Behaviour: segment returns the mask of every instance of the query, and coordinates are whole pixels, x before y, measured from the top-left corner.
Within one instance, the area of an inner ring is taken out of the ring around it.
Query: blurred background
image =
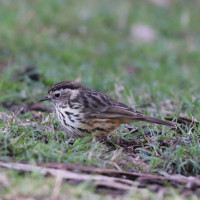
[[[200,14],[200,0],[194,0],[100,0],[55,0],[36,0],[32,1],[20,0],[0,0],[0,109],[10,109],[13,105],[33,103],[45,95],[49,87],[54,83],[65,80],[77,80],[91,88],[102,91],[119,100],[132,106],[152,103],[159,106],[167,103],[167,109],[175,109],[171,104],[177,104],[176,110],[197,114],[200,90],[199,80],[200,68],[200,28],[199,24]]]

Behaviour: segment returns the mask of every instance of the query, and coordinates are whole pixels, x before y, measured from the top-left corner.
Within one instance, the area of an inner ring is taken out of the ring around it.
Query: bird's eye
[[[55,96],[57,98],[61,97],[60,96],[60,93],[56,93]]]

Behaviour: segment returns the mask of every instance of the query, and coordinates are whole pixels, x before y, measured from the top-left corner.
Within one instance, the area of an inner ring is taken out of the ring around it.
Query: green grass
[[[19,106],[25,106],[32,104],[45,95],[49,88],[53,83],[65,80],[79,80],[89,87],[106,93],[112,97],[143,111],[142,105],[151,103],[144,111],[148,115],[161,118],[165,116],[164,111],[170,111],[175,118],[181,113],[190,118],[194,117],[199,120],[200,112],[199,104],[200,92],[199,76],[200,72],[200,42],[199,9],[200,5],[198,0],[175,0],[168,6],[162,7],[148,1],[111,0],[107,1],[87,0],[83,1],[47,0],[40,1],[10,0],[0,0],[0,111],[5,112],[9,115],[19,110]],[[29,120],[37,125],[24,125],[4,119],[0,119],[0,159],[6,161],[54,162],[75,163],[103,168],[114,168],[118,167],[125,170],[158,174],[170,174],[179,173],[187,176],[200,174],[199,162],[200,158],[199,152],[200,148],[199,139],[200,132],[198,126],[191,132],[191,127],[181,128],[178,133],[161,126],[151,126],[134,134],[128,134],[126,129],[121,128],[120,137],[129,142],[134,140],[138,147],[133,148],[134,161],[128,160],[126,151],[118,145],[114,148],[96,141],[88,142],[91,138],[87,137],[80,139],[76,139],[72,146],[71,141],[62,130],[54,117],[47,118],[48,114],[38,114],[38,112],[30,112],[16,116],[24,123]],[[31,175],[22,175],[12,172],[3,171],[14,190],[0,190],[0,195],[8,195],[10,199],[15,194],[28,196],[48,198],[47,192],[53,189],[55,180],[51,178],[48,183],[44,177],[37,178]],[[148,44],[142,43],[131,34],[131,29],[138,24],[145,24],[153,28],[157,34],[155,40]],[[83,185],[77,186],[79,193],[86,190],[86,194],[78,195],[73,186],[64,183],[60,198],[65,195],[65,191],[69,191],[72,199],[103,199],[112,197],[98,195]],[[20,78],[15,75],[22,71],[28,66],[34,66],[39,77],[39,81],[31,80],[27,74],[22,74]],[[148,189],[145,193],[139,192],[137,199],[150,199],[156,197]],[[39,188],[41,184],[46,184],[48,189],[42,194],[34,193],[35,188]],[[24,181],[33,183],[27,193],[23,193]],[[171,198],[178,199],[178,190],[173,190]],[[129,199],[128,193],[125,198]],[[114,141],[120,139],[115,137]]]

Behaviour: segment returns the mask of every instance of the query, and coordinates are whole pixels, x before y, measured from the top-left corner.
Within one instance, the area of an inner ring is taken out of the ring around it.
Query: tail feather
[[[141,120],[144,121],[154,123],[168,126],[173,127],[175,128],[176,126],[176,124],[169,122],[159,119],[151,117],[146,117],[146,116]]]

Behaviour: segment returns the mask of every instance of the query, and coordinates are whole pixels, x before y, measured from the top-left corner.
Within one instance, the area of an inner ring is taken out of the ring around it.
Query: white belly
[[[69,107],[66,108],[61,110],[56,108],[56,112],[59,120],[60,121],[62,126],[66,132],[68,132],[73,135],[84,136],[88,135],[90,134],[88,130],[89,128],[86,124],[82,123],[81,123],[80,119],[84,116],[81,116],[84,114],[80,114],[79,110],[69,108]]]

